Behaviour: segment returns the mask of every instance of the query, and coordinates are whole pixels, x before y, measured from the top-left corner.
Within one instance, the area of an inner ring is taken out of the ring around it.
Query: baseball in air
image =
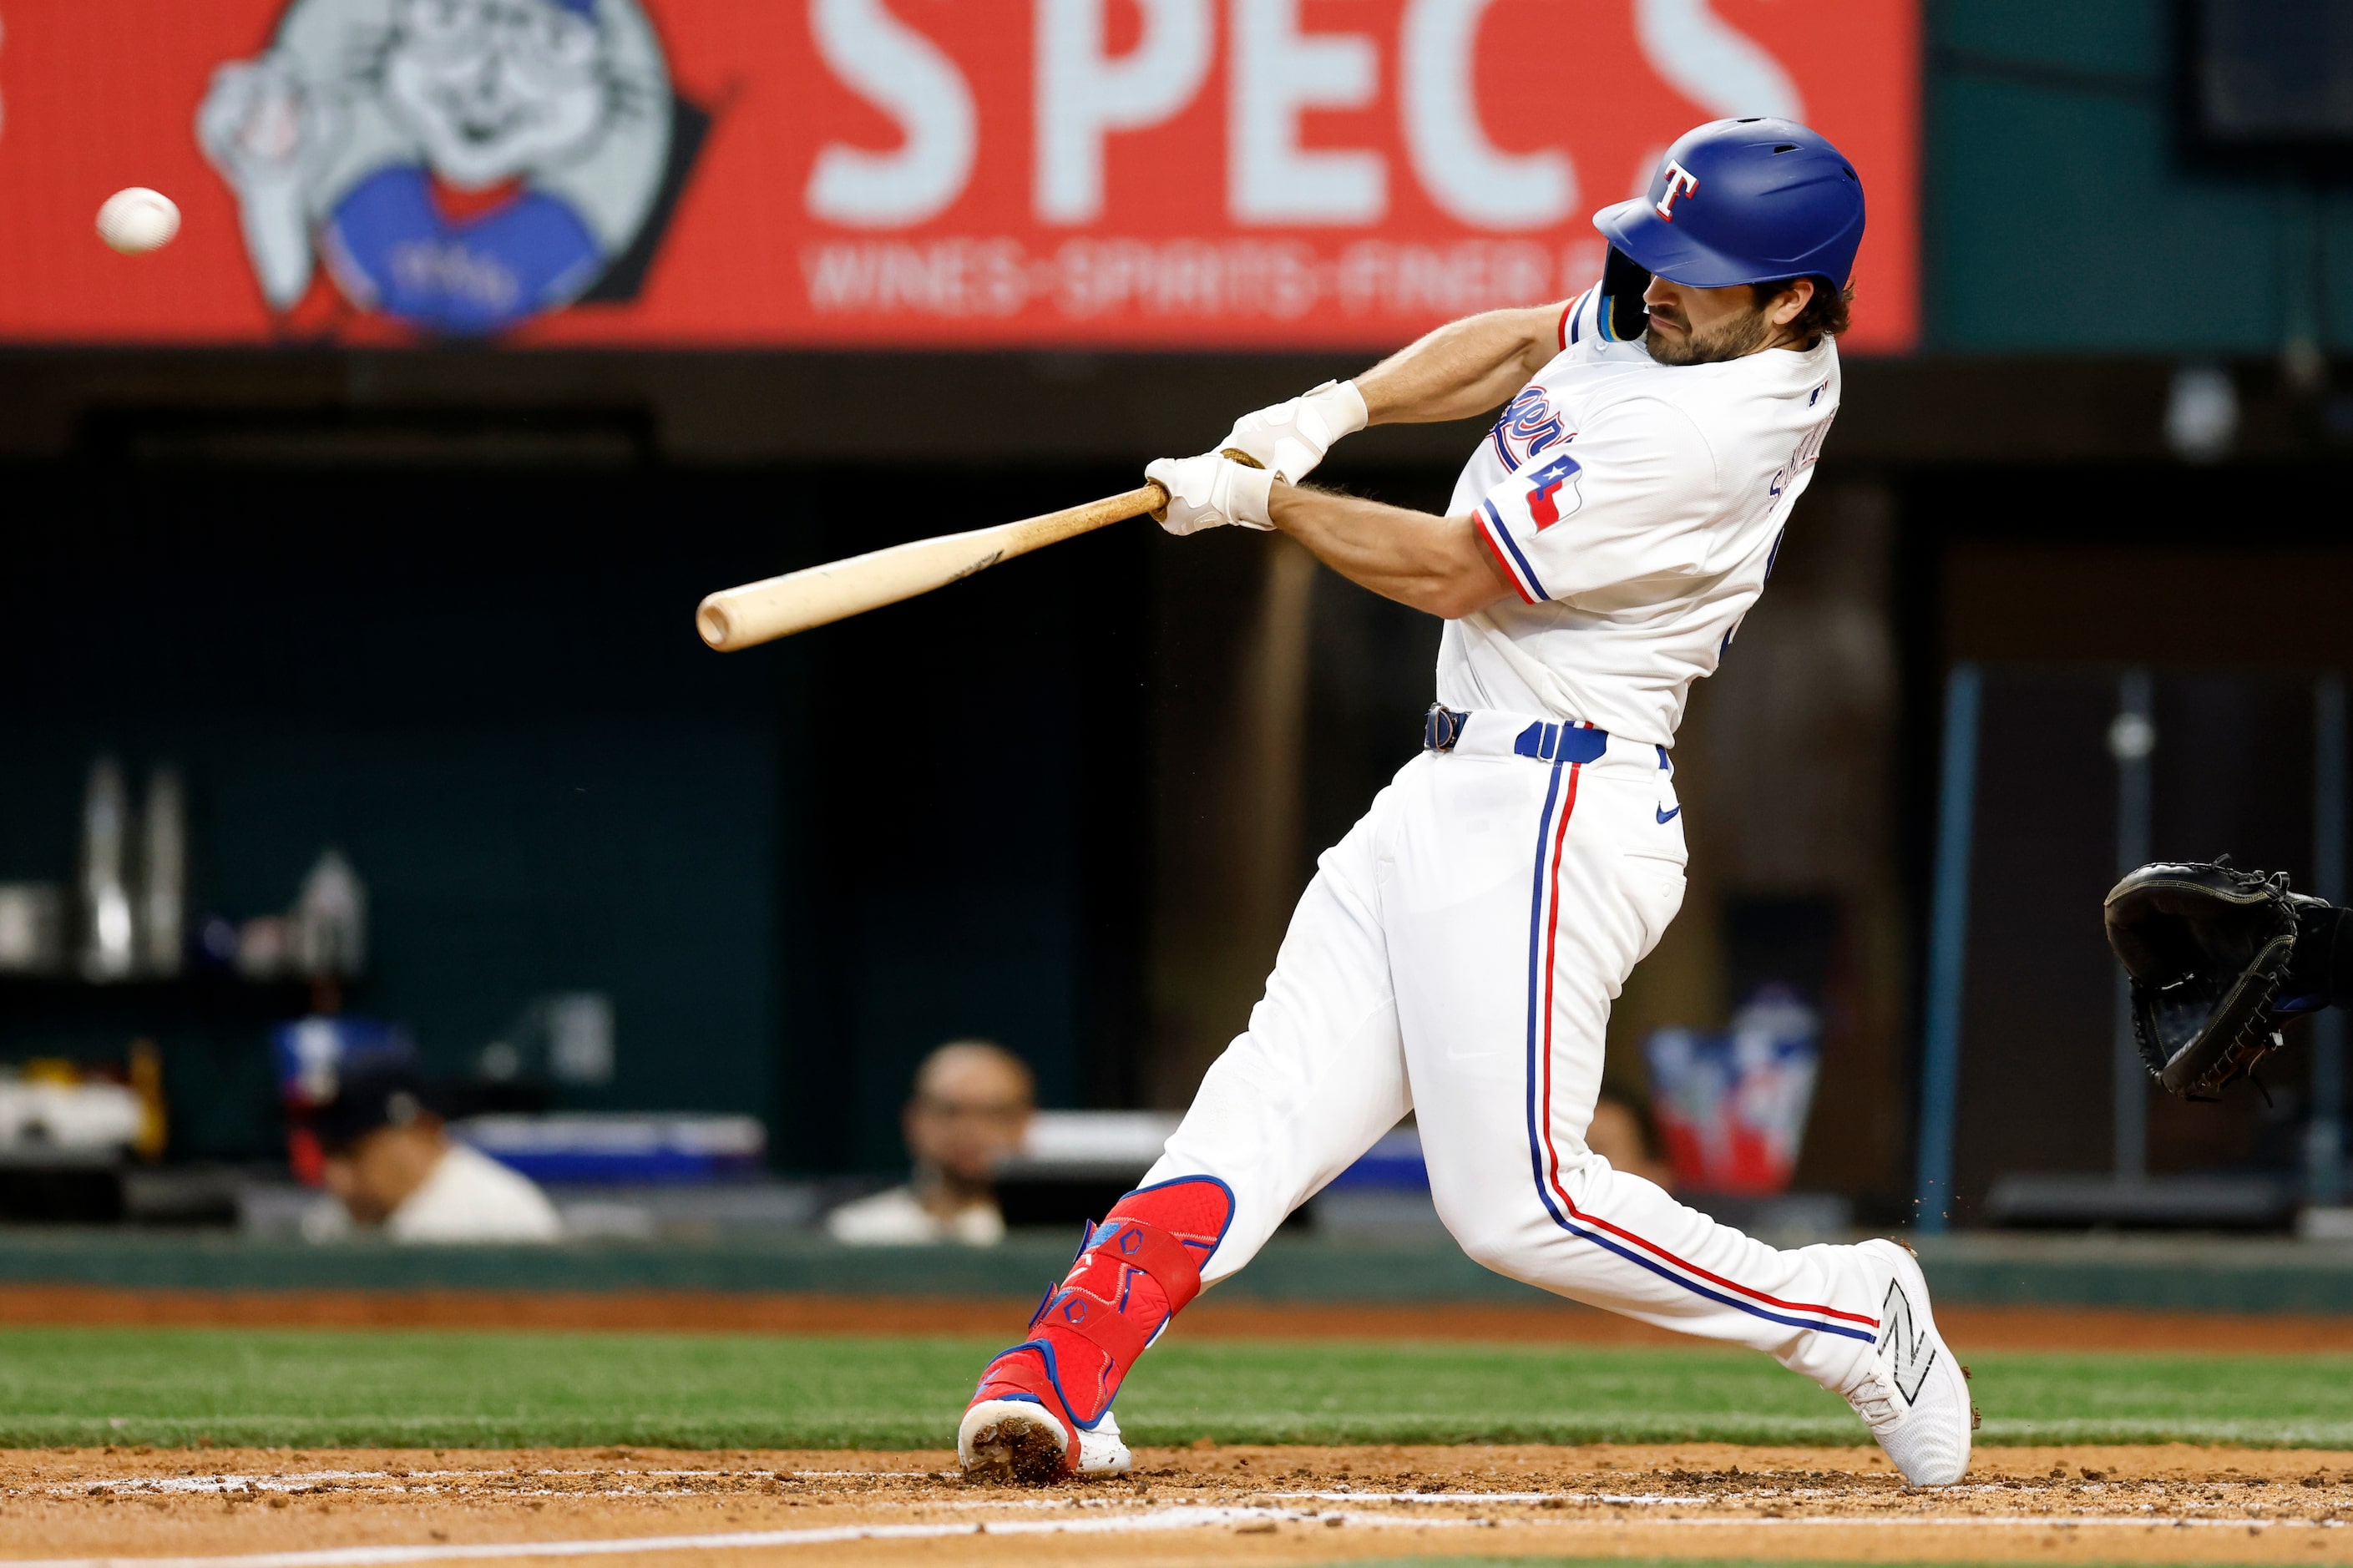
[[[131,187],[118,192],[104,202],[98,215],[97,230],[103,242],[117,252],[133,256],[155,251],[170,242],[178,231],[181,220],[178,207],[161,193],[142,187]]]

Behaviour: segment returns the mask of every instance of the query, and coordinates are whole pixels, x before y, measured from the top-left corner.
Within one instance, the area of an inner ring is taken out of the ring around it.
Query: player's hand
[[[1277,476],[1264,468],[1254,468],[1213,453],[1180,459],[1161,458],[1146,467],[1146,477],[1162,484],[1170,492],[1168,504],[1154,517],[1170,533],[1182,536],[1210,527],[1231,524],[1263,530],[1272,529],[1269,510],[1271,486]]]
[[[1328,382],[1300,396],[1243,416],[1217,448],[1244,451],[1265,468],[1290,483],[1301,483],[1323,461],[1332,445],[1344,437],[1365,428],[1368,419],[1366,403],[1353,382]]]

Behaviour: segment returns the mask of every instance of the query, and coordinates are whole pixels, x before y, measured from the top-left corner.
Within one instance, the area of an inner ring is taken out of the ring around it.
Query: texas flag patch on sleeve
[[[1520,477],[1528,484],[1525,504],[1531,520],[1539,531],[1577,510],[1583,500],[1577,483],[1582,468],[1577,459],[1564,452],[1552,458],[1532,472]]]
[[[1578,459],[1561,450],[1521,470],[1488,494],[1474,519],[1478,533],[1505,579],[1525,602],[1534,604],[1552,598],[1530,557],[1536,538],[1546,529],[1577,511],[1584,503],[1579,483],[1583,468]]]

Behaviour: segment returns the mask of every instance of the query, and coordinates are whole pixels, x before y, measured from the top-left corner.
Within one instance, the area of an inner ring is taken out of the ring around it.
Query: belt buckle
[[[1450,752],[1459,742],[1468,713],[1457,713],[1440,704],[1433,704],[1425,716],[1425,749],[1440,752]]]

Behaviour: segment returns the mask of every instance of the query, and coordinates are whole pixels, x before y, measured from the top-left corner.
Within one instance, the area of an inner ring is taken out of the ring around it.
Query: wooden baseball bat
[[[1167,504],[1168,493],[1157,481],[1150,481],[1134,490],[1024,521],[902,544],[714,593],[703,599],[695,616],[700,635],[713,650],[729,651],[748,647],[929,592],[1036,549],[1125,520],[1159,511]]]

